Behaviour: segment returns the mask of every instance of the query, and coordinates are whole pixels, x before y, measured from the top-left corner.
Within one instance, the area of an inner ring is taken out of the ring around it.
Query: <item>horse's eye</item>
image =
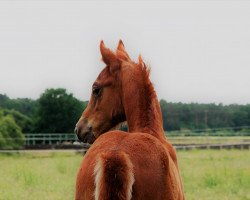
[[[101,90],[102,89],[98,87],[94,87],[92,90],[92,94],[96,97],[100,96]]]

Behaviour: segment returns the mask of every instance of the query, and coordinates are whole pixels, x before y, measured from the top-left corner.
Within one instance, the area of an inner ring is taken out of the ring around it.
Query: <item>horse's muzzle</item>
[[[75,130],[75,132],[78,138],[81,142],[86,143],[92,144],[95,140],[96,139],[92,132],[92,128],[88,123],[87,119],[86,119],[82,117],[81,117],[76,125]]]
[[[85,143],[87,143],[92,144],[95,140],[95,138],[93,134],[89,132],[83,135],[79,135],[77,134],[78,139],[82,142]]]

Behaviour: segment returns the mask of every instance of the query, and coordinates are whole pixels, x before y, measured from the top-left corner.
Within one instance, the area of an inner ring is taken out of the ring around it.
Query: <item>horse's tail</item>
[[[124,152],[110,151],[111,152],[102,153],[97,159],[94,171],[95,181],[95,200],[130,200],[132,196],[132,188],[134,181],[133,165],[128,155]]]

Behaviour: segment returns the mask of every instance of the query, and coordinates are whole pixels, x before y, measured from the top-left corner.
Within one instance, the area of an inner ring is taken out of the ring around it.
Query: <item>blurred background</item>
[[[250,82],[250,54],[250,3],[246,1],[176,1],[160,1],[156,2],[146,1],[127,2],[119,1],[92,2],[86,1],[2,1],[0,8],[0,105],[2,117],[14,118],[14,123],[19,127],[23,133],[72,133],[77,120],[86,106],[90,95],[92,84],[103,67],[99,50],[99,42],[103,39],[108,47],[115,50],[119,40],[122,39],[129,54],[136,61],[139,54],[142,54],[143,59],[151,68],[151,79],[154,84],[162,108],[164,123],[164,130],[169,131],[183,131],[173,135],[190,135],[210,132],[214,135],[249,135],[250,117],[250,94],[249,90]]]

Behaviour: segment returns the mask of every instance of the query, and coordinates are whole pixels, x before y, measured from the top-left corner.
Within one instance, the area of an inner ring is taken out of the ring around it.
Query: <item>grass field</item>
[[[178,152],[179,161],[184,182],[186,197],[187,200],[213,200],[217,199],[224,200],[250,200],[250,150],[239,151],[241,150],[195,150],[193,151],[186,151]]]
[[[17,199],[24,200],[70,200],[74,199],[75,181],[77,170],[82,159],[82,155],[71,153],[34,153],[3,155],[0,154],[0,200],[13,200]],[[213,200],[217,199],[224,200],[250,200],[250,150],[194,150],[192,151],[178,151],[179,161],[183,177],[186,196],[186,200]]]

